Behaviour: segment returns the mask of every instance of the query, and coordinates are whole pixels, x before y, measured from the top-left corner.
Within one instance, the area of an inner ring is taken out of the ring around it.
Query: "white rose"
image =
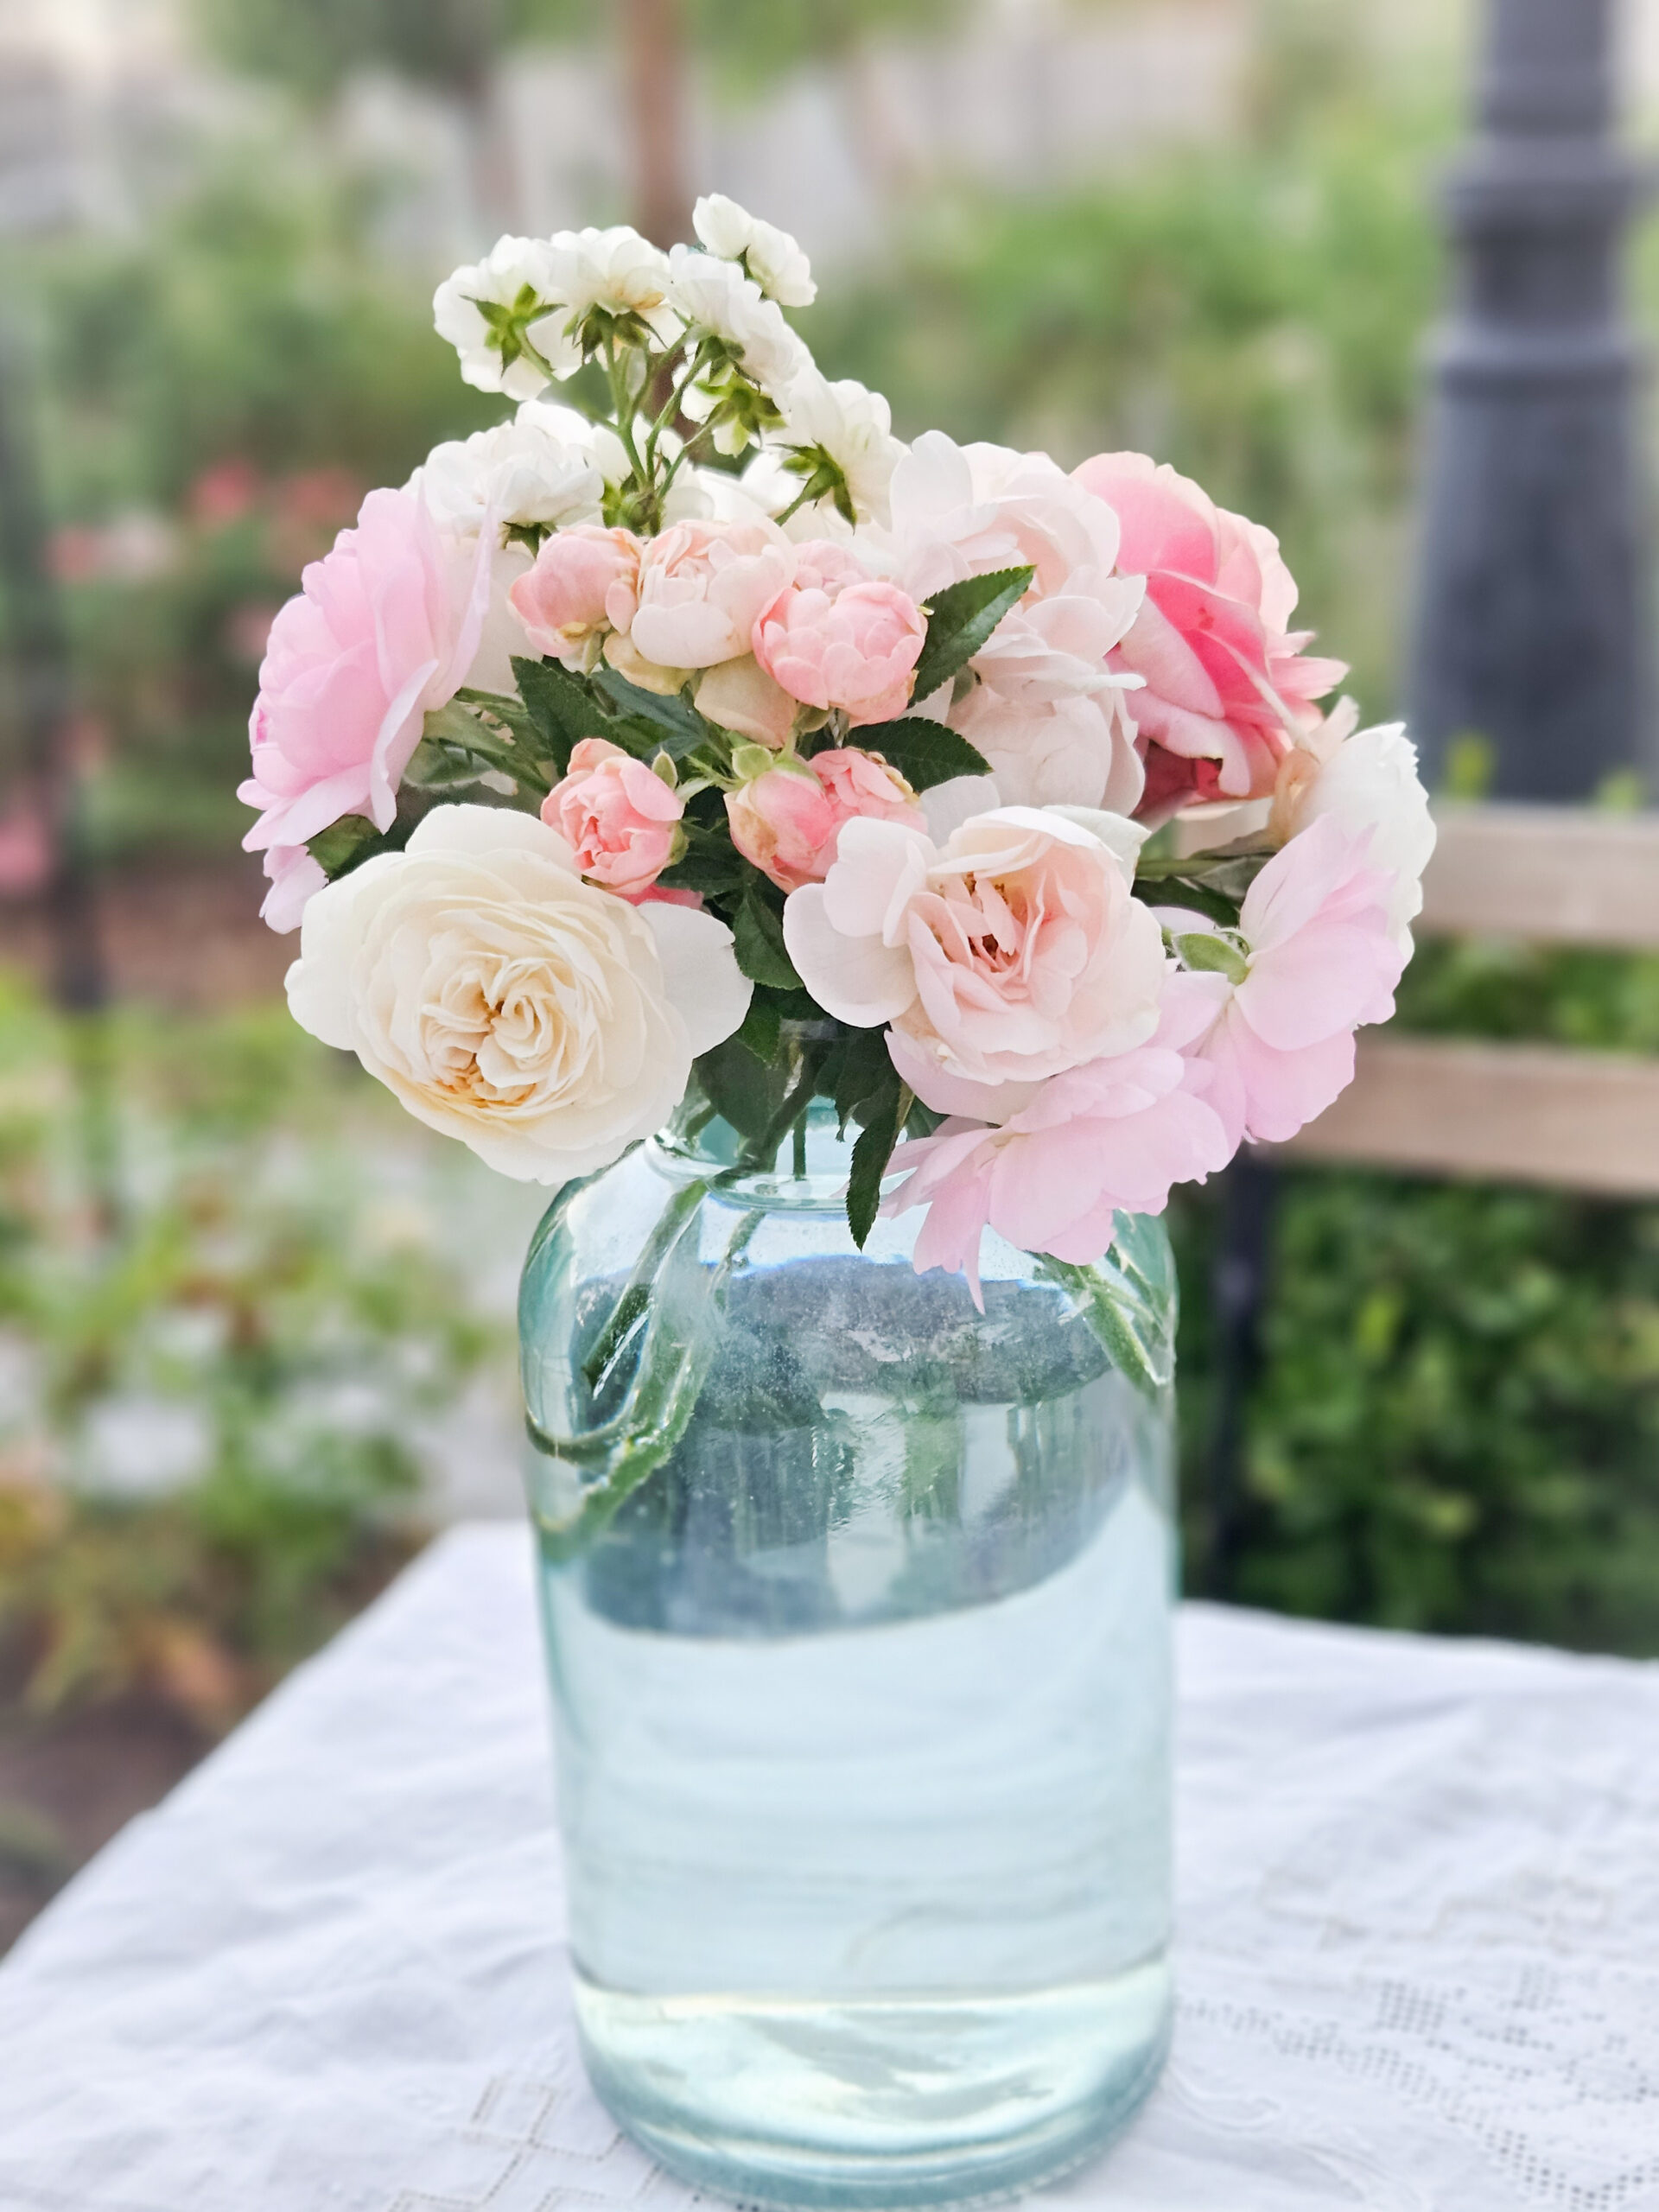
[[[672,904],[633,905],[582,882],[566,841],[531,815],[476,806],[441,806],[424,817],[403,853],[379,856],[311,896],[303,913],[301,956],[286,977],[289,1006],[300,1025],[327,1044],[353,1052],[418,1120],[466,1143],[492,1166],[517,1179],[554,1185],[602,1168],[663,1123],[684,1090],[693,1058],[729,1036],[745,1016],[752,989],[737,968],[729,931],[710,915]]]
[[[483,391],[504,391],[518,399],[530,398],[546,387],[548,377],[539,363],[523,353],[505,362],[499,338],[478,303],[516,310],[528,299],[523,331],[531,346],[556,373],[568,374],[580,365],[580,357],[563,334],[569,313],[559,302],[548,242],[506,235],[499,240],[482,263],[460,267],[439,286],[434,298],[434,321],[438,333],[458,350],[463,380]],[[538,315],[531,311],[538,303],[546,311]]]
[[[599,520],[605,481],[589,446],[567,444],[538,420],[532,402],[512,421],[435,447],[409,483],[423,493],[428,509],[441,529],[463,535],[475,534],[490,514],[499,524],[540,524],[556,528]]]
[[[1294,748],[1281,764],[1268,831],[1281,845],[1319,819],[1330,817],[1351,837],[1371,833],[1367,863],[1392,875],[1388,920],[1395,941],[1408,957],[1414,946],[1409,924],[1422,910],[1421,877],[1435,847],[1437,833],[1417,769],[1416,750],[1400,723],[1375,727],[1343,738],[1344,702],[1308,746]]]
[[[688,321],[724,340],[737,354],[748,378],[774,399],[796,377],[812,365],[808,350],[784,318],[778,306],[734,264],[681,244],[673,248],[669,257],[671,301]]]
[[[557,232],[549,242],[549,264],[557,297],[563,302],[568,319],[582,317],[596,306],[615,315],[637,314],[662,344],[670,344],[678,336],[678,320],[668,304],[669,257],[629,226]]]
[[[830,382],[815,368],[806,368],[791,384],[780,404],[786,425],[779,442],[802,450],[822,449],[842,472],[859,522],[872,520],[884,525],[888,522],[890,486],[907,449],[892,433],[888,400],[851,378]]]
[[[534,426],[571,451],[588,454],[607,485],[620,485],[630,475],[632,466],[619,435],[607,424],[594,423],[559,401],[540,398],[522,403],[516,420]]]
[[[694,227],[707,251],[728,262],[746,261],[748,272],[767,296],[786,306],[800,307],[810,304],[817,296],[808,258],[793,236],[756,217],[723,194],[711,194],[697,200],[694,211]]]

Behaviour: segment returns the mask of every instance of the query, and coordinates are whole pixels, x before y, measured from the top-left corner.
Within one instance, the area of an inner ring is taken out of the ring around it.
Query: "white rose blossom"
[[[1410,924],[1422,909],[1421,878],[1434,849],[1437,834],[1426,791],[1418,776],[1416,750],[1400,722],[1346,734],[1357,715],[1345,700],[1309,741],[1291,750],[1281,761],[1268,824],[1269,836],[1281,846],[1321,818],[1330,817],[1351,837],[1369,837],[1367,864],[1389,873],[1393,880],[1387,918],[1395,942],[1408,959],[1414,949]]]
[[[518,399],[531,398],[545,388],[549,372],[567,375],[580,365],[580,358],[563,334],[569,315],[558,300],[549,242],[505,235],[480,264],[461,266],[438,287],[434,298],[434,327],[459,353],[462,380],[483,391],[503,391]]]
[[[661,344],[671,344],[678,334],[678,320],[668,304],[669,257],[629,226],[557,232],[548,244],[551,281],[569,320],[579,320],[597,308],[616,315],[636,315]]]
[[[440,529],[475,535],[488,513],[501,525],[539,525],[553,528],[599,520],[605,481],[589,446],[567,443],[539,418],[531,402],[514,419],[459,441],[437,445],[410,480],[410,488],[421,490]],[[569,418],[585,430],[578,416]]]
[[[582,881],[569,844],[533,815],[467,804],[436,808],[416,827],[404,853],[380,855],[312,895],[303,912],[301,955],[286,978],[289,1006],[299,1024],[327,1044],[352,1051],[418,1120],[466,1143],[493,1167],[517,1179],[553,1185],[601,1169],[664,1122],[684,1090],[693,1058],[729,1036],[742,1022],[753,988],[737,969],[729,930],[708,913],[658,901],[638,906]]]
[[[673,247],[669,257],[671,301],[687,321],[723,340],[737,355],[747,375],[769,397],[776,399],[796,377],[811,365],[809,350],[786,322],[779,307],[734,263],[681,244]],[[688,395],[687,413],[694,412],[690,402],[696,395]]]
[[[724,194],[710,194],[696,200],[693,221],[698,238],[710,254],[731,262],[742,262],[766,296],[785,306],[800,307],[811,304],[817,294],[807,257],[791,235],[753,215]]]
[[[852,379],[831,381],[810,366],[792,380],[780,403],[785,426],[776,443],[801,455],[802,473],[811,480],[804,463],[821,454],[841,474],[858,523],[890,521],[890,487],[907,449],[892,433],[888,400]]]

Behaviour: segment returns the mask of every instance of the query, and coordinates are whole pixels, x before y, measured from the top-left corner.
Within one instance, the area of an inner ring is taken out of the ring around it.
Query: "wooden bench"
[[[1433,1176],[1522,1182],[1628,1198],[1659,1197],[1659,1060],[1541,1045],[1501,1044],[1394,1034],[1361,1032],[1356,1081],[1333,1105],[1287,1146],[1262,1148],[1260,1158],[1351,1162]],[[1421,936],[1497,935],[1541,944],[1659,950],[1659,814],[1619,815],[1516,804],[1438,807],[1440,843],[1424,881],[1425,911],[1414,927]]]

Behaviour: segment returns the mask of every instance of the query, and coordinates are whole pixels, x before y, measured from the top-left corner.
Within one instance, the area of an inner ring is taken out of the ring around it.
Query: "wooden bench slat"
[[[1348,1161],[1438,1176],[1532,1183],[1586,1192],[1632,1198],[1659,1197],[1659,1061],[1558,1049],[1390,1036],[1361,1037],[1357,1080],[1321,1117],[1286,1146],[1264,1148],[1268,1157]]]
[[[1419,927],[1425,934],[1498,934],[1533,940],[1641,949],[1659,948],[1659,814],[1613,815],[1580,810],[1516,804],[1441,805],[1435,810],[1440,841],[1424,880],[1425,908]]]

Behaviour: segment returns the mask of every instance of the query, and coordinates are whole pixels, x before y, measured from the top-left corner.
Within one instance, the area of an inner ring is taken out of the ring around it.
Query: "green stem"
[[[694,1217],[710,1185],[700,1179],[680,1188],[668,1202],[596,1341],[582,1363],[582,1374],[591,1391],[596,1394],[626,1338],[648,1307],[652,1286],[667,1255]]]

